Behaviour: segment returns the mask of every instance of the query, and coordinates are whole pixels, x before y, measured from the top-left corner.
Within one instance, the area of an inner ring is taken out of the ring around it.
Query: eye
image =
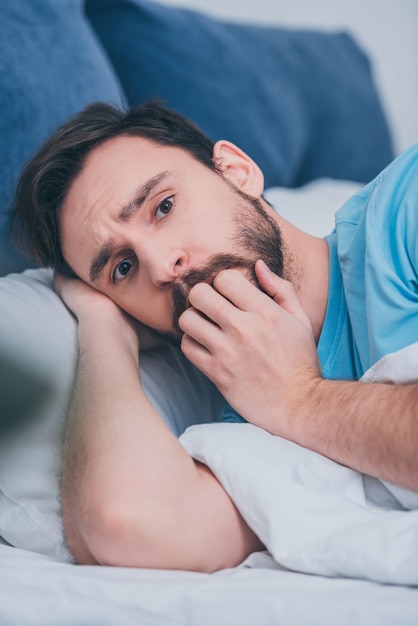
[[[127,276],[131,269],[133,264],[133,261],[129,259],[125,259],[118,263],[113,273],[112,279],[114,283],[123,280]]]
[[[174,204],[174,197],[172,196],[163,200],[157,207],[155,212],[155,216],[157,220],[160,220],[165,216],[170,213],[173,208]]]

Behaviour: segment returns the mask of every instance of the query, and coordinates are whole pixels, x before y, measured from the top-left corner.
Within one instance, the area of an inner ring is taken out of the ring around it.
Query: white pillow
[[[71,559],[63,539],[60,510],[59,487],[62,441],[66,412],[74,375],[77,352],[77,337],[75,320],[51,288],[52,274],[49,270],[37,269],[0,278],[0,355],[2,360],[22,368],[22,384],[18,393],[25,394],[25,373],[34,373],[37,381],[48,381],[49,397],[28,420],[17,425],[13,431],[3,432],[0,439],[0,536],[13,546],[38,552],[63,560]],[[178,435],[190,424],[210,421],[218,417],[223,401],[213,386],[173,346],[141,355],[141,375],[145,389],[154,405],[172,429]],[[2,402],[2,423],[15,420],[13,404]]]
[[[273,187],[266,190],[265,197],[273,206],[281,216],[288,220],[294,225],[315,236],[323,237],[332,232],[335,226],[335,214],[351,196],[361,189],[363,185],[350,181],[321,178],[310,182],[300,188],[293,188]]]

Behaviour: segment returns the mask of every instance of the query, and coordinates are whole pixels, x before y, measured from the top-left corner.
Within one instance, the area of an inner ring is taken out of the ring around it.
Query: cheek
[[[126,312],[139,321],[156,330],[163,332],[168,332],[172,330],[172,301],[171,290],[156,293],[149,290],[133,289],[125,292],[123,294],[113,298],[116,303]]]
[[[210,204],[201,203],[199,210],[195,210],[188,218],[187,222],[181,224],[181,233],[184,241],[184,234],[187,233],[188,237],[187,241],[192,249],[198,245],[203,251],[208,248],[213,248],[216,242],[221,240],[226,241],[235,229],[235,225],[229,204],[226,204],[224,199],[220,197],[214,197]]]

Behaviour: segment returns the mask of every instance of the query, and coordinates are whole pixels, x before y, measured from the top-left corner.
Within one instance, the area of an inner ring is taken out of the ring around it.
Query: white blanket
[[[383,583],[406,585],[418,585],[418,493],[383,482],[340,465],[316,453],[268,433],[250,424],[219,423],[191,426],[180,439],[190,455],[209,466],[229,494],[247,523],[259,537],[279,565],[291,570],[324,576],[361,578]],[[418,380],[418,344],[409,347],[383,359],[364,375],[364,382],[375,381],[410,382]]]

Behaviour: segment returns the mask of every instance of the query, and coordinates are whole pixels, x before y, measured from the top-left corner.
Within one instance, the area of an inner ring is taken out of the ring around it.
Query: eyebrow
[[[167,170],[157,174],[138,187],[130,200],[119,211],[117,215],[116,220],[120,222],[129,222],[137,211],[138,211],[157,186],[161,184],[172,172]],[[116,242],[113,238],[102,245],[94,257],[90,266],[90,280],[92,284],[96,283],[113,254],[116,247]]]

